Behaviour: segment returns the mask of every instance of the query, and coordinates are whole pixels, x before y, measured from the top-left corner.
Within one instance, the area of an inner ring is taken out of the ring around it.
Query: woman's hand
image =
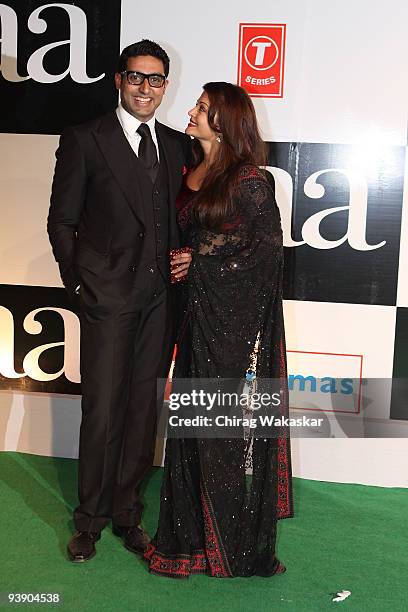
[[[184,252],[173,255],[170,260],[171,273],[177,281],[186,276],[188,272],[189,267],[192,260],[192,254],[188,252]]]

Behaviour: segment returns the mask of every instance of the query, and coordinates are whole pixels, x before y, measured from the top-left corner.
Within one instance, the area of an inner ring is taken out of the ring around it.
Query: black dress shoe
[[[80,563],[88,560],[95,556],[96,553],[95,542],[99,540],[101,536],[100,532],[93,532],[77,531],[69,542],[67,547],[69,559],[73,562]]]
[[[147,549],[150,542],[150,538],[140,525],[133,527],[122,527],[117,525],[113,525],[112,528],[113,533],[117,536],[122,537],[125,547],[130,551],[136,554],[142,555]]]

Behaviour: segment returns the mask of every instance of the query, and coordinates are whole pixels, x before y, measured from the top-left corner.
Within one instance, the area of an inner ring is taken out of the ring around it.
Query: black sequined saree
[[[217,232],[210,232],[193,221],[194,194],[185,185],[178,202],[178,218],[185,243],[195,250],[185,287],[186,303],[177,344],[178,348],[173,378],[243,378],[250,368],[255,368],[256,379],[269,378],[279,379],[282,393],[280,414],[287,415],[288,407],[286,360],[282,304],[283,251],[280,218],[271,186],[263,173],[253,166],[241,170],[235,201],[235,215]],[[168,439],[157,532],[145,556],[151,572],[172,577],[187,577],[194,572],[220,577],[247,576],[270,576],[283,570],[275,556],[276,520],[292,516],[290,453],[288,430],[283,427],[275,437],[216,439]],[[253,475],[246,474],[249,464]],[[253,360],[256,347],[256,366]]]

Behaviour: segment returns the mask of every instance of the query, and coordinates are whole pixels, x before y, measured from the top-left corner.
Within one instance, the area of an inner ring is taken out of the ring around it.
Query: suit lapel
[[[143,178],[141,165],[137,157],[134,153],[128,142],[117,117],[115,113],[111,113],[103,118],[98,130],[94,132],[95,139],[104,157],[107,164],[135,215],[144,226],[145,220],[143,210],[143,197],[141,189],[141,185]]]

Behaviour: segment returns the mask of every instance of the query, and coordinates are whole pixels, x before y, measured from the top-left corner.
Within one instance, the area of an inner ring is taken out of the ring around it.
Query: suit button
[[[153,274],[155,272],[154,268],[150,268],[149,271],[149,272]]]
[[[157,195],[155,196],[159,195],[159,192],[156,188],[154,191],[154,195]]]
[[[145,235],[144,232],[139,232],[138,236],[139,236],[140,239],[143,239]]]
[[[130,273],[131,272],[135,272],[136,271],[136,267],[135,265],[131,265],[129,268]]]
[[[160,223],[156,223],[156,228],[160,228],[161,226],[161,224]]]

